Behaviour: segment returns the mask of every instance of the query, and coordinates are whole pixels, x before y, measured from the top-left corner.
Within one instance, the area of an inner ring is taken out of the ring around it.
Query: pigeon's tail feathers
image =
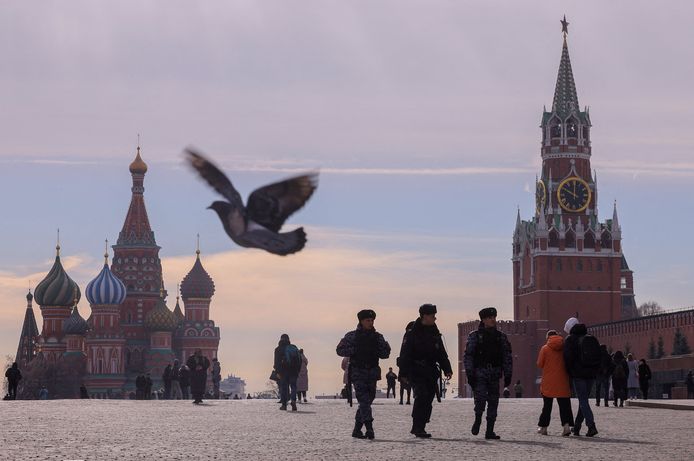
[[[264,229],[250,230],[242,235],[240,239],[235,239],[241,246],[259,248],[274,254],[284,256],[298,252],[303,249],[307,241],[306,234],[302,227],[289,232],[277,233]]]

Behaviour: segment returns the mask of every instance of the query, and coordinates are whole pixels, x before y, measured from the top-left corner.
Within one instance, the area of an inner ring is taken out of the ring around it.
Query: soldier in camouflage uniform
[[[356,330],[348,332],[337,346],[336,351],[339,356],[350,358],[348,371],[349,375],[348,379],[354,387],[359,407],[356,412],[355,419],[355,425],[351,437],[362,439],[366,438],[371,439],[375,437],[373,426],[373,419],[371,405],[375,397],[377,381],[381,379],[381,371],[378,365],[379,359],[385,359],[389,357],[391,348],[382,335],[374,330],[374,322],[376,314],[372,309],[366,309],[359,312],[357,316],[359,321]],[[362,433],[362,426],[366,426],[366,434]],[[351,386],[348,391],[351,393]]]
[[[471,430],[473,435],[478,435],[480,428],[483,414],[487,403],[487,425],[485,439],[499,439],[500,437],[494,433],[494,428],[499,400],[499,381],[503,375],[505,388],[511,384],[512,374],[512,353],[511,346],[505,334],[496,329],[496,320],[497,312],[495,308],[489,307],[479,311],[481,321],[478,330],[470,333],[468,337],[464,358],[464,364],[467,380],[474,392],[474,403],[475,420]]]

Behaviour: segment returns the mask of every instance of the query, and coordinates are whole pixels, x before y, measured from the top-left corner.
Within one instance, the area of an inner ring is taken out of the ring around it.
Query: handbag
[[[271,373],[269,378],[270,380],[278,382],[280,379],[276,370],[273,369]]]

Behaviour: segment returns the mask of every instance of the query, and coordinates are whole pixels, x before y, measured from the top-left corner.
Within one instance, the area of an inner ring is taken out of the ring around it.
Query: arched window
[[[555,247],[555,248],[559,247],[559,235],[557,231],[554,228],[550,231],[549,236],[549,241],[548,243],[549,247]]]
[[[589,230],[585,233],[584,238],[584,249],[594,249],[595,247],[595,238],[594,234],[592,230]]]
[[[550,137],[553,138],[560,138],[561,136],[561,127],[558,123],[554,122],[554,123],[550,128]]]
[[[576,248],[576,237],[574,231],[571,229],[565,233],[565,247],[568,248]]]
[[[577,271],[582,272],[583,270],[583,261],[580,259],[578,259],[576,265],[576,267]]]
[[[601,248],[606,249],[612,249],[612,241],[611,234],[606,230],[602,232],[601,239]]]

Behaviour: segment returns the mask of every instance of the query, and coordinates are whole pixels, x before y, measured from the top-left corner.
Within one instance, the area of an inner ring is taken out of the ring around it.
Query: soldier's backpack
[[[627,376],[626,372],[623,365],[623,362],[619,362],[621,363],[617,363],[612,375],[613,380],[626,380]]]
[[[290,344],[285,347],[283,364],[287,370],[295,372],[299,371],[301,367],[301,355],[297,347],[292,344]]]
[[[583,367],[599,372],[602,361],[602,354],[599,342],[595,337],[589,334],[579,337],[579,361]]]

